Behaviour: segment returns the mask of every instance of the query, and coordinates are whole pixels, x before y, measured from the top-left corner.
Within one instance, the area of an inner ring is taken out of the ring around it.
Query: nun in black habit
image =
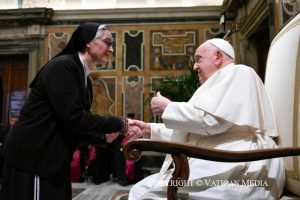
[[[127,119],[116,116],[101,116],[90,113],[92,98],[92,91],[91,82],[88,76],[89,70],[93,68],[96,64],[103,64],[107,63],[109,55],[113,51],[112,42],[112,36],[107,26],[94,23],[87,22],[78,26],[67,45],[61,52],[47,63],[39,72],[30,84],[31,90],[27,100],[21,111],[19,118],[6,142],[3,153],[5,160],[4,171],[0,193],[0,200],[71,200],[70,164],[74,150],[80,140],[86,140],[99,143],[104,142],[111,141],[112,133],[119,132],[125,132],[127,129]]]

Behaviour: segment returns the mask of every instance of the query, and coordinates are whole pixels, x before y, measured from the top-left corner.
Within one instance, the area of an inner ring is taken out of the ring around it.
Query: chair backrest
[[[279,32],[272,42],[270,47],[266,66],[265,85],[273,104],[279,132],[278,145],[281,147],[300,147],[300,78],[300,14],[298,14]],[[300,196],[300,159],[299,155],[294,157],[288,157],[284,158],[285,165],[287,176],[286,189],[291,192]]]

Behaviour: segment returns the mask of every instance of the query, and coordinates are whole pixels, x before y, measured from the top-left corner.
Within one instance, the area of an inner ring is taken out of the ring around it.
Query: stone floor
[[[134,185],[123,186],[111,181],[107,181],[109,182],[105,182],[98,185],[96,185],[92,183],[72,183],[73,196],[73,200],[126,200],[128,199],[128,195],[130,188]]]

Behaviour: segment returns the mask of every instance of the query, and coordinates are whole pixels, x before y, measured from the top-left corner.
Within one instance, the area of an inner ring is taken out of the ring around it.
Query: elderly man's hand
[[[156,96],[154,96],[151,100],[151,104],[150,102],[151,106],[152,112],[157,115],[158,115],[162,114],[167,106],[171,101],[167,98],[161,95],[160,92],[157,92]]]
[[[135,120],[129,119],[128,122],[129,126],[126,134],[126,138],[129,140],[139,138],[150,138],[150,134],[151,130],[150,131],[150,126],[149,124],[139,120]]]

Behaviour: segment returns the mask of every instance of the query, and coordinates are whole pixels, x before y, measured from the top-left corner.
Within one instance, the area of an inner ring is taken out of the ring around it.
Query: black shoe
[[[104,182],[110,181],[109,180],[109,178],[97,178],[93,177],[93,179],[92,179],[94,184],[98,185]]]
[[[101,181],[96,179],[97,180],[93,180],[93,183],[96,185],[100,185],[98,184],[103,183]]]
[[[83,183],[85,181],[84,177],[80,177],[77,182],[79,183]]]
[[[120,179],[117,183],[122,186],[126,186],[130,184],[130,181],[125,178],[124,179]]]

